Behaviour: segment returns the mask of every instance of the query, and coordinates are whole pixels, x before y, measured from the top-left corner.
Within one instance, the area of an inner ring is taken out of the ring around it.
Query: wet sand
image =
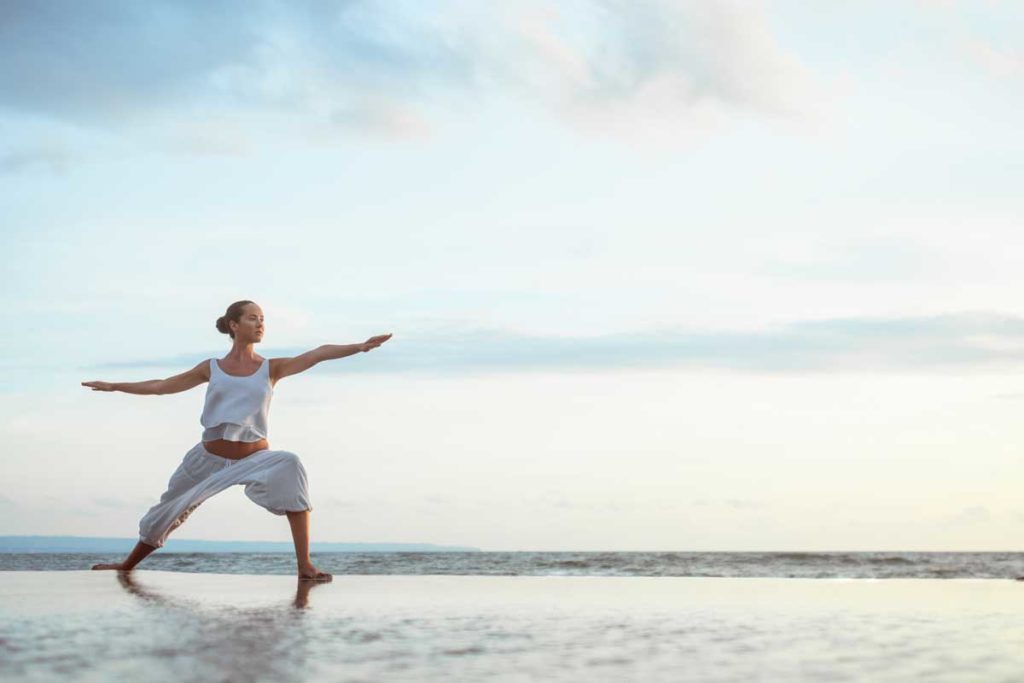
[[[113,572],[0,572],[0,680],[46,680],[55,679],[214,680],[540,680],[789,681],[850,680],[1009,681],[1024,679],[1024,582],[986,579],[898,579],[876,580],[635,577],[343,575],[328,584],[313,584],[285,576],[196,574],[139,570],[127,577]]]

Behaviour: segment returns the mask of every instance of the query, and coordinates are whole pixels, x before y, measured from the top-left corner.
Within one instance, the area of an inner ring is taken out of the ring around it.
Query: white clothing
[[[234,485],[244,485],[247,497],[276,515],[283,515],[287,512],[312,510],[309,500],[307,477],[304,467],[296,454],[288,451],[264,449],[237,460],[222,457],[208,452],[200,441],[185,456],[169,480],[167,490],[139,522],[140,541],[158,548],[163,546],[169,534],[184,522],[194,509],[210,497]]]
[[[204,407],[200,420],[201,424],[205,429],[201,441],[211,441],[222,439],[230,441],[255,442],[267,437],[267,421],[273,390],[270,379],[269,360],[265,359],[258,370],[251,375],[237,376],[227,374],[220,367],[216,359],[210,359],[210,379],[207,388]]]

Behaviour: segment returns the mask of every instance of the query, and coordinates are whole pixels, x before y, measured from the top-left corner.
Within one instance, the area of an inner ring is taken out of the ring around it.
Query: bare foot
[[[331,574],[321,571],[312,564],[300,568],[298,574],[299,580],[318,581],[324,581],[329,582],[333,578]]]
[[[115,570],[124,571],[124,568],[122,564],[119,563],[115,564],[97,564],[92,566],[92,570]]]

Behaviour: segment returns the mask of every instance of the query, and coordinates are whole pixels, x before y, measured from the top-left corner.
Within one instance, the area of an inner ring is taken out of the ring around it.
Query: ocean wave
[[[843,578],[1013,578],[1024,575],[1024,553],[832,552],[562,552],[404,552],[313,553],[319,567],[334,574],[461,575],[521,576],[552,575],[585,576]],[[139,568],[168,571],[247,574],[294,574],[295,557],[288,553],[186,553],[158,552],[147,558]],[[0,571],[83,570],[99,562],[118,562],[122,557],[108,554],[65,553],[0,553]]]

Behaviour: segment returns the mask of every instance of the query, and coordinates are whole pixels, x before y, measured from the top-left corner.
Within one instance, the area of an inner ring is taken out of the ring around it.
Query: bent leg
[[[296,454],[288,451],[267,451],[261,452],[250,457],[260,457],[258,465],[252,469],[245,483],[245,493],[252,501],[276,515],[284,515],[291,512],[312,511],[309,499],[307,472]]]
[[[245,488],[246,495],[254,502],[276,515],[287,515],[294,543],[299,578],[321,581],[331,581],[331,575],[316,568],[310,559],[309,544],[310,512],[312,508],[309,498],[307,473],[297,455],[287,451],[269,451],[264,456],[261,467],[253,472]]]
[[[300,580],[331,581],[333,577],[328,573],[320,571],[312,562],[309,551],[309,529],[310,511],[288,512],[287,516],[291,529],[296,556],[298,573]]]

